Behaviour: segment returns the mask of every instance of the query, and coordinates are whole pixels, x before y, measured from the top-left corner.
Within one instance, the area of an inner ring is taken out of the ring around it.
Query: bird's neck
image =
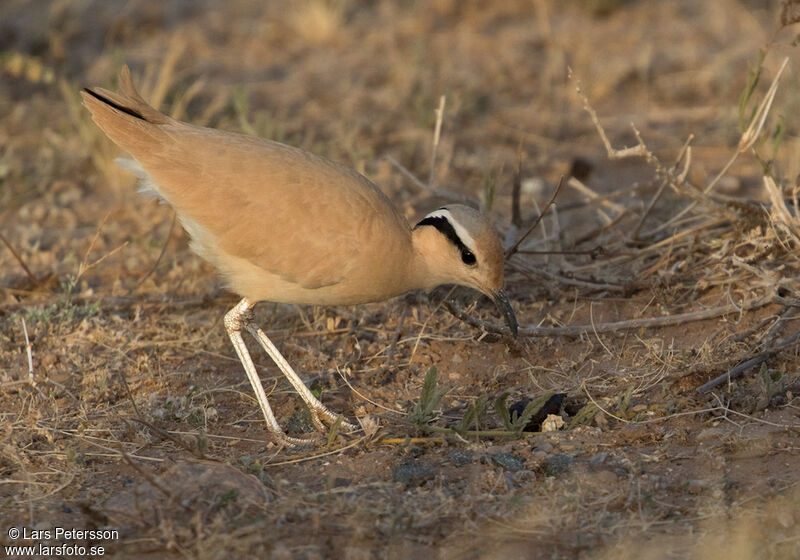
[[[408,279],[411,290],[418,289],[429,291],[442,284],[452,283],[453,279],[447,272],[448,268],[442,258],[442,251],[448,249],[442,246],[442,236],[432,228],[424,227],[413,230],[412,235],[412,254],[409,269]]]

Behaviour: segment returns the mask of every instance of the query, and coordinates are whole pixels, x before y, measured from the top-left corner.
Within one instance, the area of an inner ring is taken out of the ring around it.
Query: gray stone
[[[421,461],[411,461],[397,466],[393,469],[392,478],[393,482],[399,482],[411,486],[418,486],[434,476],[435,470],[431,464]]]
[[[522,470],[525,466],[525,461],[520,457],[511,453],[497,453],[488,456],[491,461],[508,471],[515,472]]]
[[[568,472],[575,461],[573,457],[563,454],[556,454],[546,457],[542,462],[542,466],[544,473],[548,476],[558,476]]]
[[[457,449],[448,454],[448,458],[453,465],[457,467],[462,467],[473,462],[475,454],[472,450]]]

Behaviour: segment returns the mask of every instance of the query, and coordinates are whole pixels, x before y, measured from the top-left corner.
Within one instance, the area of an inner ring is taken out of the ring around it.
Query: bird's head
[[[442,284],[457,284],[476,289],[491,298],[502,313],[512,333],[517,336],[518,324],[503,287],[504,275],[504,252],[497,233],[487,218],[476,210],[463,205],[454,204],[442,207],[424,217],[413,229],[414,248],[424,260],[427,269],[426,288],[431,289]]]

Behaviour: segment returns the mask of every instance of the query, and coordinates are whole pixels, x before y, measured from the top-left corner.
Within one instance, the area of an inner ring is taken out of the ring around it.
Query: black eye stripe
[[[415,229],[422,226],[429,225],[433,226],[450,240],[455,245],[461,250],[466,249],[466,247],[458,236],[452,225],[446,217],[438,216],[430,216],[425,218],[416,225]]]
[[[472,252],[463,242],[457,234],[451,223],[446,217],[440,216],[428,216],[419,222],[414,229],[423,226],[429,225],[434,227],[446,237],[452,243],[457,247],[461,254],[462,261],[466,264],[473,265],[476,263],[476,257]]]

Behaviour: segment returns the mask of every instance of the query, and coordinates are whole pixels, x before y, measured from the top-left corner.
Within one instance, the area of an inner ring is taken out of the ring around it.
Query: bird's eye
[[[461,258],[464,263],[468,265],[474,265],[476,262],[476,257],[472,252],[467,249],[463,249],[461,252]]]

